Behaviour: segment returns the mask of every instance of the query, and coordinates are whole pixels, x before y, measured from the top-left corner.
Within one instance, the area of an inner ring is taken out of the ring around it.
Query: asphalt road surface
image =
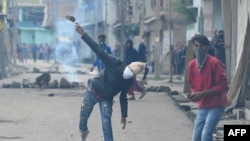
[[[0,141],[7,141],[11,140],[16,141],[80,141],[80,136],[78,127],[81,102],[85,89],[50,89],[28,88],[10,89],[0,88]],[[143,99],[139,100],[139,94],[136,92],[136,100],[132,101],[129,101],[127,124],[126,129],[123,130],[120,122],[121,116],[119,100],[118,96],[114,98],[113,113],[112,119],[114,139],[116,141],[190,141],[191,139],[193,124],[180,109],[169,95],[165,93],[149,92]],[[103,141],[103,136],[100,117],[99,106],[96,105],[89,120],[89,125],[90,133],[87,139],[89,141]],[[10,83],[14,81],[21,82],[23,78],[28,79],[32,82],[36,80],[34,79],[41,74],[37,73],[26,73],[18,76],[8,78],[0,81],[0,86],[4,83]],[[33,67],[38,67],[42,70],[50,69],[53,65],[52,63],[48,64],[41,61],[35,64],[31,61],[25,64],[31,71]],[[96,74],[75,75],[77,74],[69,76],[78,79],[86,84],[87,80]],[[149,80],[147,86],[152,86],[168,85],[166,82]],[[51,80],[59,80],[63,77],[69,78],[64,74],[51,74]],[[84,65],[77,69],[86,70],[90,66]],[[172,89],[179,88],[173,84]],[[48,94],[53,94],[53,96],[48,96]]]

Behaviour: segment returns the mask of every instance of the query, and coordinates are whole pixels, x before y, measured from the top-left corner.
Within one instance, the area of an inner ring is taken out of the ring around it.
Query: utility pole
[[[173,53],[172,44],[172,4],[171,0],[169,0],[169,22],[168,26],[169,34],[169,81],[170,83],[174,82],[172,80],[172,51]]]
[[[99,4],[98,6],[98,0],[95,0],[94,2],[95,6],[95,10],[93,14],[94,14],[94,23],[95,21],[94,34],[95,39],[97,42],[98,36],[98,14],[100,13],[97,12],[99,7],[98,8]]]
[[[16,57],[17,55],[15,51],[17,43],[18,38],[17,27],[17,21],[18,23],[17,19],[18,15],[17,17],[18,12],[17,7],[17,0],[12,0],[11,3],[12,9],[10,17],[13,21],[12,34],[12,39],[11,50],[13,62],[15,64],[17,63],[16,59],[18,58]]]
[[[125,42],[124,43],[125,37],[125,16],[126,18],[125,14],[127,11],[125,9],[126,3],[124,3],[128,0],[122,0],[120,1],[121,3],[121,25],[120,40],[120,46],[121,44],[120,49],[121,50],[120,55],[121,59],[124,60],[124,52],[125,54],[124,48],[125,50],[124,46]]]
[[[4,29],[5,31],[4,27],[5,29],[4,24],[4,20],[6,15],[2,14],[0,14],[0,41],[1,45],[0,50],[0,60],[1,58],[0,65],[0,80],[4,78],[6,78],[6,73],[5,69],[6,65],[6,53],[4,41]]]
[[[155,40],[156,54],[155,52],[156,57],[155,55],[156,60],[156,64],[155,77],[158,78],[160,77],[161,70],[162,70],[161,64],[160,60],[161,62],[162,52],[162,48],[160,42],[160,32],[161,28],[160,13],[160,0],[156,0],[156,11],[155,15],[156,19],[155,28]]]
[[[144,0],[140,0],[140,36],[141,38],[144,33]]]
[[[104,33],[106,36],[106,41],[109,41],[107,40],[108,38],[108,21],[107,17],[108,19],[108,15],[107,2],[109,1],[105,0],[105,22],[104,29]]]

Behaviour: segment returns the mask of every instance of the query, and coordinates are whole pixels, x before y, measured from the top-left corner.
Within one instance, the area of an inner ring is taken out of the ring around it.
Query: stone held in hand
[[[74,16],[67,15],[66,18],[68,20],[72,22],[76,22],[74,21],[76,20]]]

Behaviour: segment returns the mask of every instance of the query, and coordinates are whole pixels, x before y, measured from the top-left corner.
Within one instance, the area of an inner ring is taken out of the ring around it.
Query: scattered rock
[[[51,83],[49,83],[49,88],[58,88],[59,84],[60,83],[56,80],[55,80]]]
[[[160,86],[160,91],[169,93],[171,91],[170,87],[166,86]]]
[[[185,111],[190,111],[191,109],[189,106],[185,105],[181,105],[180,107],[183,111],[187,112]]]
[[[40,69],[36,68],[33,68],[33,73],[40,73]]]
[[[170,94],[173,95],[178,95],[180,93],[177,91],[171,91]]]
[[[87,73],[80,70],[76,70],[78,71],[75,73],[80,74],[87,74]]]
[[[2,84],[2,88],[11,88],[11,84]]]
[[[159,86],[161,87],[156,86],[152,86],[148,88],[147,87],[147,91],[160,92],[166,92],[168,93],[172,90],[167,86]]]
[[[46,72],[44,73],[38,77],[36,78],[36,82],[40,88],[48,88],[49,84],[48,86],[50,79],[50,73]]]
[[[51,93],[47,95],[50,97],[54,96],[54,93]]]
[[[70,82],[64,78],[61,78],[60,83],[60,88],[71,88],[72,86]]]
[[[23,88],[29,88],[30,86],[30,81],[28,79],[24,79],[23,78],[22,83]]]
[[[11,87],[12,88],[21,88],[21,83],[19,82],[12,82]]]

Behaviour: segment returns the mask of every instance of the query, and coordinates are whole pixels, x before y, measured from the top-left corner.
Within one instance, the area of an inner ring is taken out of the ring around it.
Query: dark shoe
[[[147,92],[144,88],[143,90],[140,97],[138,98],[141,99],[147,94]]]
[[[89,130],[86,131],[82,133],[81,134],[81,141],[86,141],[86,139],[89,133]]]

